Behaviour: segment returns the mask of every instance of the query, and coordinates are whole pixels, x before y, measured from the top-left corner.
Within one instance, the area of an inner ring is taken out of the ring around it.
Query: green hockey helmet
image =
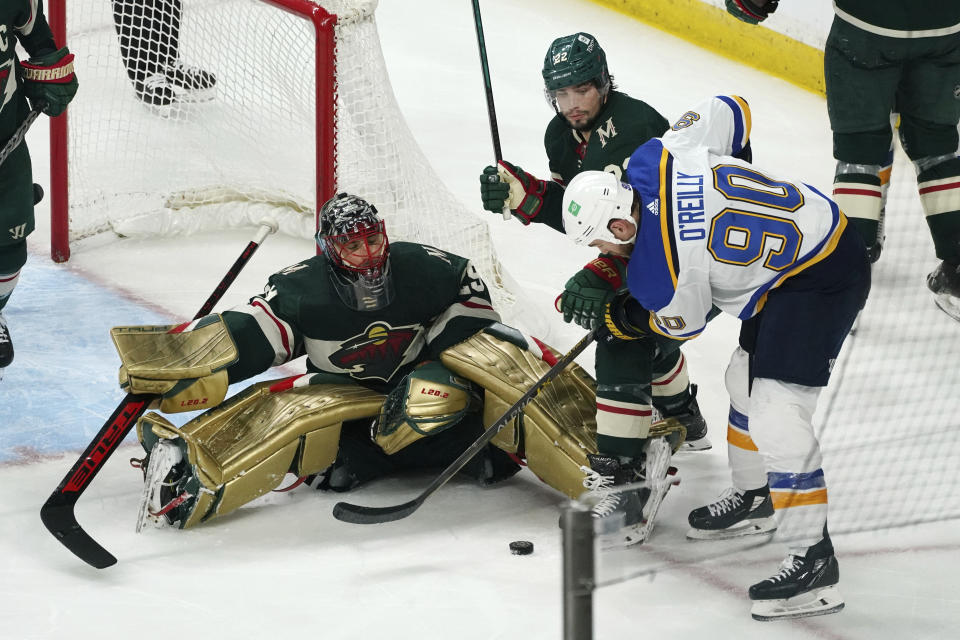
[[[593,36],[583,31],[575,34],[561,37],[554,40],[546,53],[542,74],[546,91],[550,93],[562,88],[593,81],[601,93],[605,93],[610,87],[610,76],[607,65],[605,53]]]

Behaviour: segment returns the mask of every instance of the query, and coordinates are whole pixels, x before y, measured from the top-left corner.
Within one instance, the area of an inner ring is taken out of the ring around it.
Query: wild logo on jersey
[[[385,322],[377,322],[368,326],[363,333],[343,341],[340,348],[329,356],[329,361],[339,369],[348,370],[353,377],[361,379],[372,378],[388,381],[405,361],[405,356],[417,336],[415,325],[394,328]]]

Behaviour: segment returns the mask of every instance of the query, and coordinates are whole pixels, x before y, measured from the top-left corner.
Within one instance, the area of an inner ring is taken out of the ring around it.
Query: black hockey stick
[[[606,328],[592,330],[564,355],[517,401],[452,463],[419,495],[411,501],[398,505],[383,507],[370,507],[341,502],[335,504],[333,510],[334,517],[339,520],[357,524],[375,524],[389,522],[405,518],[418,509],[426,499],[458,473],[474,456],[484,448],[505,425],[523,410],[538,394],[543,387],[559,375]]]
[[[491,137],[495,156],[495,160],[498,165],[502,159],[502,154],[489,69],[480,12],[479,0],[472,0],[474,19],[482,71]],[[509,207],[505,205],[502,214],[504,220],[509,220],[511,216]],[[499,175],[491,175],[488,180],[495,182],[499,180]]]
[[[41,113],[43,105],[41,104],[30,111],[24,120],[0,151],[0,165],[2,165],[10,154],[16,149],[23,140],[27,132],[30,127]]]
[[[68,549],[83,561],[100,570],[116,563],[116,558],[89,536],[77,521],[74,509],[79,498],[151,403],[158,396],[147,394],[132,394],[127,394],[80,457],[40,509],[41,519],[49,531]],[[195,320],[209,314],[265,238],[277,230],[277,223],[271,219],[264,219],[255,235],[193,318]]]

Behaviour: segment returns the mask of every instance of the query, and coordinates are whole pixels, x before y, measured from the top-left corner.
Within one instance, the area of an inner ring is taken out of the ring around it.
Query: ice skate
[[[591,495],[586,498],[596,500],[592,508],[596,533],[610,546],[621,545],[629,546],[643,542],[650,535],[659,506],[670,487],[680,481],[670,476],[676,472],[669,464],[671,457],[671,448],[665,437],[648,440],[643,457],[639,460],[623,461],[615,457],[599,454],[589,454],[590,467],[582,466],[581,470],[586,474],[583,483]]]
[[[702,540],[721,539],[772,532],[776,529],[773,506],[768,487],[764,486],[760,489],[745,491],[734,488],[727,489],[715,502],[691,511],[687,519],[692,528],[687,533],[687,538]]]
[[[807,550],[804,556],[791,554],[782,562],[777,574],[750,587],[749,596],[754,602],[751,613],[755,620],[765,621],[825,615],[838,612],[844,608],[844,601],[837,588],[839,577],[838,563],[828,538]]]
[[[186,65],[179,62],[164,71],[164,77],[169,83],[179,100],[183,102],[205,102],[213,99],[215,94],[216,78],[213,74],[200,68]]]
[[[0,379],[2,379],[3,369],[12,363],[14,356],[14,352],[11,338],[6,320],[2,312],[0,312]]]
[[[174,522],[175,515],[172,511],[191,495],[177,491],[177,480],[183,476],[183,455],[179,447],[169,440],[158,440],[148,455],[146,468],[144,472],[144,484],[138,516],[136,530],[139,534],[145,524],[150,523],[157,527],[164,527]]]
[[[935,295],[935,302],[940,309],[956,320],[960,321],[960,267],[942,261],[936,269],[927,276],[927,286]]]

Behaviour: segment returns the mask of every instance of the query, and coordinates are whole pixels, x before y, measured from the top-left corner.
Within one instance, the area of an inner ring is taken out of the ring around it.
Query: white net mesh
[[[173,234],[256,224],[265,214],[277,218],[283,232],[308,239],[314,232],[316,206],[316,39],[311,22],[263,0],[73,0],[67,3],[68,44],[75,55],[81,91],[70,107],[69,177],[71,241],[109,230],[122,235]],[[396,103],[382,57],[374,15],[376,0],[326,0],[315,3],[339,15],[336,35],[338,89],[336,135],[337,190],[355,193],[374,203],[387,221],[390,239],[423,242],[472,258],[484,275],[502,309],[511,304],[482,216],[468,210],[441,184],[413,138]]]

